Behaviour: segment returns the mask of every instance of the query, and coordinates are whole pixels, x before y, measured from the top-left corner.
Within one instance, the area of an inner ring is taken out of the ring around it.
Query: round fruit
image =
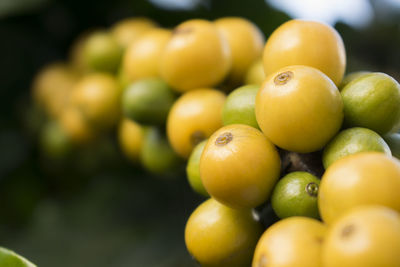
[[[55,159],[60,159],[64,158],[68,155],[71,150],[71,144],[70,140],[68,136],[63,129],[58,123],[54,122],[47,122],[44,126],[41,131],[41,137],[40,142],[42,151],[44,152],[47,157]]]
[[[73,143],[87,143],[95,138],[95,130],[90,126],[88,122],[80,111],[75,107],[69,106],[61,113],[59,121],[60,125],[65,132],[69,138]]]
[[[175,171],[180,162],[180,159],[170,146],[168,142],[165,137],[161,134],[157,128],[153,127],[146,130],[140,156],[141,162],[146,170],[156,174],[165,174]]]
[[[353,154],[360,152],[364,152],[371,151],[381,152],[391,156],[391,152],[389,147],[382,137],[373,131],[365,128],[356,127],[348,129],[342,131],[333,138],[324,149],[322,160],[326,170],[332,163],[341,158],[348,155]]]
[[[130,18],[122,20],[117,23],[112,27],[111,32],[115,39],[121,47],[126,48],[136,40],[142,35],[148,31],[156,27],[156,23],[147,18],[137,17],[135,18]]]
[[[272,207],[278,217],[283,218],[294,216],[304,216],[318,219],[319,217],[317,198],[320,181],[317,177],[307,172],[293,172],[288,174],[280,180],[279,180],[274,189],[271,198]]]
[[[247,71],[253,62],[261,56],[265,40],[263,34],[256,25],[246,19],[238,17],[225,17],[215,21],[215,24],[222,33],[228,42],[231,51],[232,61],[232,66],[228,78],[230,84],[237,85],[242,84]]]
[[[319,191],[318,202],[320,214],[324,222],[330,224],[347,211],[352,208],[362,205],[383,205],[394,209],[400,212],[400,199],[397,194],[400,190],[400,162],[396,159],[379,152],[362,152],[341,158],[330,166],[322,177]]]
[[[253,260],[252,267],[321,267],[321,259],[322,243],[326,233],[326,226],[314,219],[303,217],[292,217],[279,221],[267,229],[261,237],[257,244]]]
[[[224,106],[222,116],[222,120],[224,125],[235,124],[245,124],[259,129],[256,119],[255,112],[255,101],[257,93],[259,89],[259,85],[247,85],[239,88],[230,93],[227,98]]]
[[[0,247],[0,266],[15,267],[36,267],[36,265],[35,265],[26,259],[10,250]]]
[[[76,74],[66,65],[62,63],[56,63],[48,66],[41,70],[34,80],[33,89],[33,96],[34,100],[38,106],[42,107],[47,114],[54,118],[58,117],[66,105],[67,104],[70,93],[78,78]]]
[[[137,123],[131,120],[124,118],[120,123],[118,130],[118,140],[122,151],[128,159],[135,163],[138,161],[142,147],[143,143],[144,135],[144,131],[142,127]]]
[[[227,42],[214,24],[208,21],[196,19],[187,21],[177,26],[174,30],[171,38],[166,47],[161,60],[161,76],[166,82],[178,91],[183,92],[197,88],[214,86],[223,80],[229,71],[231,64],[231,53]]]
[[[392,155],[397,158],[400,159],[400,133],[393,133],[395,134],[390,134],[386,135],[383,137],[387,144],[389,145]]]
[[[131,82],[124,70],[124,68],[120,67],[117,74],[116,73],[116,77],[119,87],[120,87],[122,92],[131,84]]]
[[[216,130],[222,126],[222,122],[221,115],[226,96],[222,92],[212,89],[199,89],[184,94],[173,105],[169,113],[167,121],[167,132],[168,138],[173,148],[181,157],[188,158],[194,146],[211,135]]]
[[[71,104],[78,108],[87,121],[96,127],[103,128],[108,128],[116,124],[120,115],[120,89],[116,80],[110,74],[95,73],[94,74],[90,74],[82,78],[76,85],[73,90],[71,97]]]
[[[128,47],[124,55],[123,62],[123,67],[127,77],[130,81],[135,81],[139,79],[153,77],[160,77],[160,59],[165,47],[171,36],[171,31],[164,29],[153,29],[144,34]]]
[[[168,113],[175,100],[175,95],[166,83],[162,80],[158,78],[149,78],[137,81],[129,86],[123,93],[122,98],[122,108],[125,116],[140,123],[147,124],[156,124],[161,125],[165,123],[168,115]]]
[[[204,196],[209,197],[209,195],[204,186],[201,180],[200,175],[200,159],[203,151],[206,144],[207,140],[204,140],[197,145],[196,145],[191,154],[188,160],[186,170],[188,181],[192,189],[196,192]]]
[[[354,80],[357,79],[362,76],[366,74],[372,73],[368,71],[356,71],[358,72],[353,72],[346,75],[343,79],[339,87],[340,91],[341,90],[348,84]]]
[[[339,92],[334,83],[324,74],[318,70],[307,66],[290,66],[282,69],[268,77],[261,87],[257,95],[255,108],[257,121],[264,134],[276,145],[287,150],[296,152],[305,153],[316,151],[322,148],[337,132],[340,129],[343,118],[343,103]]]
[[[267,76],[275,72],[284,67],[294,65],[304,65],[316,68],[324,73],[338,86],[341,82],[345,71],[346,63],[346,55],[344,45],[342,39],[335,29],[328,25],[319,22],[300,20],[290,20],[276,29],[268,39],[263,52],[263,58],[264,70]]]
[[[76,38],[71,46],[69,53],[69,62],[71,66],[75,71],[81,75],[83,74],[87,74],[90,70],[87,60],[85,56],[85,47],[87,40],[91,34],[93,32],[87,31],[78,36],[78,38]]]
[[[245,80],[245,84],[252,84],[261,85],[264,81],[266,77],[265,74],[263,66],[263,63],[261,59],[260,59],[256,61],[251,65],[246,74]]]
[[[357,266],[368,267],[389,267],[400,266],[400,259],[399,255],[400,247],[400,214],[391,209],[381,206],[363,206],[352,210],[338,220],[332,225],[327,233],[323,248],[323,252],[322,256],[323,266],[330,267],[353,267]]]
[[[224,204],[233,208],[253,208],[265,202],[269,197],[272,189],[279,177],[280,169],[280,160],[278,152],[272,143],[258,130],[252,127],[245,125],[235,124],[223,127],[217,131],[210,137],[202,154],[200,162],[200,174],[203,184],[210,195],[217,200]]]
[[[364,75],[353,81],[343,88],[341,92],[344,105],[345,124],[349,126],[356,126],[368,128],[375,131],[380,134],[384,134],[397,131],[400,127],[400,85],[398,82],[388,75],[383,73],[373,73]]]
[[[84,55],[89,66],[93,71],[115,72],[120,64],[122,53],[122,48],[110,33],[99,31],[93,33],[87,38],[84,49]]]
[[[249,266],[251,262],[252,256],[258,239],[262,232],[262,226],[254,219],[250,210],[237,210],[224,206],[213,199],[209,199],[201,204],[191,215],[186,225],[185,232],[185,240],[186,246],[189,252],[202,266],[217,267],[230,267]]]

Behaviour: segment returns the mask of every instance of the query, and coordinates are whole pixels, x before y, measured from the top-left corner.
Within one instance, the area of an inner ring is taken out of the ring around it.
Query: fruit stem
[[[342,229],[341,235],[343,238],[347,238],[348,237],[354,232],[355,228],[355,226],[351,224],[346,226]]]
[[[226,145],[233,140],[233,136],[232,133],[228,132],[226,132],[222,134],[216,139],[215,144],[218,146],[222,146]]]
[[[316,183],[312,182],[311,182],[306,185],[306,190],[307,194],[308,194],[313,197],[317,197],[318,193],[318,185]]]
[[[274,79],[274,83],[277,85],[283,85],[285,84],[292,79],[293,75],[294,75],[292,71],[288,71],[281,73],[277,75]]]
[[[324,171],[324,169],[321,158],[322,158],[321,152],[316,152],[304,154],[288,151],[281,149],[279,150],[281,161],[281,169],[282,175],[292,172],[299,171],[303,171],[308,172],[318,177],[321,177]]]

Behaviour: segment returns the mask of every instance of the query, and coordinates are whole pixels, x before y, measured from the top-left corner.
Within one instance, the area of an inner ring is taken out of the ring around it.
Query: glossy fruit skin
[[[33,83],[33,96],[35,103],[45,111],[47,115],[53,118],[57,118],[67,104],[71,92],[78,79],[78,75],[68,66],[62,63],[54,63],[41,70],[37,75]]]
[[[221,116],[223,107],[226,97],[222,92],[212,89],[204,88],[185,93],[174,103],[168,115],[167,124],[167,133],[169,141],[175,151],[183,158],[188,158],[195,145],[207,138],[215,131],[222,126],[222,121]]]
[[[88,143],[93,140],[96,136],[96,131],[90,124],[84,116],[80,110],[73,106],[67,106],[60,116],[59,122],[61,126],[71,141],[72,142],[78,144],[83,144]]]
[[[261,57],[265,41],[264,35],[257,26],[248,20],[240,17],[225,17],[215,21],[215,24],[222,33],[228,42],[231,51],[232,61],[232,66],[228,77],[229,83],[237,86],[243,83],[247,70],[255,60]]]
[[[253,260],[252,267],[321,267],[322,265],[320,256],[322,248],[322,242],[326,233],[326,226],[319,221],[310,218],[302,217],[291,217],[279,221],[267,229],[263,234],[257,244]]]
[[[155,174],[159,174],[166,175],[171,173],[176,170],[176,169],[181,162],[179,157],[173,150],[166,139],[156,127],[151,127],[146,129],[140,155],[140,160],[144,168],[150,172]]]
[[[12,251],[5,248],[0,247],[0,264],[1,266],[14,267],[36,267],[36,265],[35,265],[26,259]]]
[[[168,113],[176,98],[175,95],[169,86],[162,80],[158,78],[148,78],[146,79],[139,80],[133,83],[125,89],[122,95],[122,109],[125,116],[142,124],[161,125],[165,124],[168,114]]]
[[[95,71],[104,72],[108,72],[115,73],[120,63],[122,55],[122,48],[110,33],[103,31],[99,31],[91,34],[87,39],[85,43],[84,50],[84,56],[89,68]]]
[[[231,66],[231,54],[228,43],[213,23],[205,20],[196,19],[187,21],[177,26],[174,30],[171,38],[166,47],[161,60],[161,77],[172,87],[180,92],[184,92],[198,88],[205,87],[212,87],[222,81],[228,73]]]
[[[257,121],[264,134],[276,145],[287,150],[302,153],[306,153],[316,151],[322,148],[339,130],[341,126],[343,118],[343,104],[339,91],[333,82],[324,74],[318,70],[307,66],[290,66],[279,70],[279,71],[270,75],[265,81],[261,87],[257,95],[255,108]]]
[[[356,71],[358,72],[353,72],[346,75],[345,76],[342,81],[339,87],[339,90],[341,90],[348,84],[354,80],[359,78],[367,74],[368,74],[372,73],[368,71]]]
[[[210,137],[202,154],[200,162],[200,174],[203,184],[207,191],[213,198],[226,205],[233,208],[253,208],[265,202],[269,197],[275,184],[279,177],[280,169],[280,160],[278,152],[272,143],[258,130],[250,126],[237,124],[222,127]]]
[[[305,65],[318,69],[327,75],[337,86],[340,84],[344,74],[346,65],[346,55],[344,45],[342,39],[335,29],[328,25],[319,22],[302,20],[290,20],[279,27],[274,31],[268,39],[263,52],[263,56],[264,70],[267,76],[275,72],[284,67],[292,65]]]
[[[103,73],[94,73],[85,76],[76,84],[71,95],[71,105],[75,106],[82,114],[88,122],[96,128],[107,129],[111,127],[117,123],[120,115],[120,97],[121,91],[116,80],[111,75]]]
[[[118,129],[118,138],[119,144],[121,149],[124,154],[131,162],[136,163],[138,162],[143,144],[144,134],[144,129],[137,123],[129,119],[125,118],[121,120]]]
[[[157,26],[155,22],[147,18],[141,17],[137,17],[133,18],[129,18],[122,20],[117,23],[112,27],[111,32],[116,41],[118,42],[121,47],[126,48],[136,40],[142,35]]]
[[[400,162],[394,158],[378,152],[362,152],[347,156],[335,162],[327,169],[322,178],[319,190],[318,201],[319,209],[321,217],[325,223],[331,224],[347,211],[355,207],[363,205],[384,205],[400,212],[400,198],[397,196],[400,189]]]
[[[384,153],[391,157],[391,152],[389,147],[383,138],[373,131],[366,128],[354,127],[342,131],[337,134],[328,144],[324,149],[322,160],[323,160],[323,164],[326,170],[333,162],[345,156],[361,152],[374,151]]]
[[[381,135],[397,131],[400,127],[400,109],[398,108],[400,104],[400,85],[398,82],[388,75],[383,73],[371,73],[354,80],[344,87],[341,92],[344,105],[344,112],[345,116],[344,121],[347,126],[355,126],[368,128],[375,131]]]
[[[245,124],[253,127],[259,129],[255,114],[255,101],[259,86],[255,85],[246,85],[248,86],[243,86],[236,89],[229,94],[224,105],[222,116],[222,120],[224,125],[237,124]]]
[[[323,249],[322,257],[324,266],[329,267],[352,267],[356,266],[371,267],[396,267],[400,266],[400,259],[399,255],[400,247],[400,214],[392,209],[382,206],[362,206],[354,209],[345,214],[332,225],[327,233]]]
[[[398,159],[400,159],[400,133],[392,133],[394,134],[390,134],[383,136],[384,139],[389,146],[391,151],[392,155]]]
[[[266,78],[264,70],[263,63],[261,59],[258,59],[250,66],[246,74],[245,80],[245,84],[249,84],[261,85],[264,81]]]
[[[252,257],[256,243],[262,232],[262,226],[253,217],[250,210],[238,210],[232,209],[221,204],[213,199],[209,199],[201,204],[191,215],[186,225],[185,232],[185,240],[186,246],[189,252],[202,266],[215,267],[224,267],[249,266],[251,262]]]
[[[307,172],[292,172],[280,179],[274,188],[271,198],[272,207],[278,217],[283,218],[294,216],[304,216],[319,219],[318,205],[317,203],[318,189],[320,181],[317,177]]]
[[[190,185],[193,190],[198,193],[206,197],[210,197],[204,186],[201,180],[200,173],[200,161],[201,155],[207,142],[207,140],[203,140],[203,141],[196,145],[191,154],[188,160],[186,170],[187,178]]]
[[[162,29],[153,29],[142,35],[126,49],[123,59],[123,67],[127,77],[130,81],[134,81],[145,78],[154,77],[160,77],[160,58],[172,34],[170,30]]]

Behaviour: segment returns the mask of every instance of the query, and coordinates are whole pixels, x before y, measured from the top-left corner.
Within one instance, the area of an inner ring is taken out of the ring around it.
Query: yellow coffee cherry
[[[218,201],[233,208],[253,208],[265,202],[269,197],[275,184],[279,177],[280,169],[280,160],[278,152],[274,146],[259,130],[247,125],[237,124],[233,124],[221,128],[212,135],[208,140],[200,159],[200,176],[204,186],[209,194]]]
[[[77,75],[70,67],[63,63],[54,63],[42,69],[36,77],[33,84],[33,97],[36,104],[44,109],[47,114],[54,118],[58,117],[67,104],[71,92],[78,79]]]
[[[263,63],[261,59],[258,59],[251,65],[246,74],[245,79],[245,84],[249,84],[261,85],[264,81],[266,78],[264,70]]]
[[[123,64],[124,72],[128,80],[133,81],[144,78],[155,77],[160,77],[160,59],[165,47],[171,36],[171,31],[164,29],[153,29],[137,38],[137,40],[128,47],[124,55]]]
[[[268,39],[264,49],[263,56],[264,70],[267,76],[275,72],[284,67],[292,65],[305,65],[316,68],[324,73],[339,87],[345,71],[346,63],[346,55],[344,45],[340,36],[336,30],[330,26],[319,22],[300,20],[290,20],[279,27],[274,31]]]
[[[129,160],[134,163],[138,162],[144,138],[144,130],[141,125],[129,119],[124,118],[121,121],[118,128],[118,140],[122,151]]]
[[[91,126],[80,111],[75,107],[69,106],[63,110],[59,118],[60,125],[72,142],[78,144],[84,144],[88,143],[93,140],[96,136],[96,131]]]
[[[347,211],[355,207],[363,205],[381,205],[389,207],[400,212],[400,199],[397,194],[400,190],[400,163],[397,159],[380,152],[361,152],[344,157],[334,162],[325,172],[321,180],[318,197],[318,204],[321,217],[326,224],[331,224],[343,214]]]
[[[341,96],[336,86],[327,76],[317,69],[306,66],[290,66],[281,69],[267,77],[265,81],[262,85],[256,97],[255,111],[258,124],[266,136],[276,145],[287,150],[296,152],[305,153],[316,151],[323,148],[338,131],[340,129],[343,119],[343,104]]]
[[[120,97],[121,91],[115,78],[109,74],[99,73],[94,73],[83,77],[76,85],[73,90],[71,97],[71,104],[78,108],[88,122],[96,128],[107,129],[116,124],[119,119],[120,113]]]
[[[257,244],[253,260],[252,267],[323,267],[321,258],[322,246],[326,233],[326,226],[317,220],[305,217],[290,217],[279,221],[267,229],[261,237]]]
[[[192,150],[198,143],[207,138],[216,130],[222,126],[222,111],[226,96],[221,92],[214,89],[206,88],[191,91],[184,94],[174,103],[168,115],[167,122],[167,133],[169,141],[177,154],[184,158],[188,158]]]
[[[69,53],[69,61],[71,66],[78,75],[84,75],[90,72],[90,68],[84,53],[85,53],[85,45],[87,40],[91,33],[90,31],[81,34],[77,37],[71,46]]]
[[[264,45],[265,39],[263,34],[257,26],[248,20],[240,17],[225,17],[215,21],[215,24],[222,33],[228,42],[231,51],[232,59],[232,66],[228,78],[228,83],[237,86],[243,83],[247,71],[254,61],[260,57],[261,57]]]
[[[383,206],[363,206],[352,209],[331,225],[326,237],[323,247],[322,261],[324,267],[356,267],[360,266],[365,267],[394,267],[400,266],[400,258],[399,254],[400,248],[400,214],[393,210]]]
[[[250,210],[237,210],[224,206],[213,199],[209,199],[201,204],[191,215],[186,225],[185,232],[185,240],[186,246],[189,252],[202,266],[215,267],[242,267],[250,265],[256,243],[262,232],[262,226],[254,219]]]
[[[231,55],[228,43],[216,26],[212,23],[205,20],[196,19],[187,21],[177,26],[174,30],[172,36],[167,45],[161,59],[161,77],[171,86],[180,92],[184,92],[198,88],[207,87],[212,87],[223,81],[231,66]]]
[[[128,47],[132,43],[140,36],[146,32],[158,26],[154,21],[147,18],[141,17],[137,17],[135,18],[129,18],[122,20],[118,22],[111,28],[111,32],[118,43],[124,48]]]

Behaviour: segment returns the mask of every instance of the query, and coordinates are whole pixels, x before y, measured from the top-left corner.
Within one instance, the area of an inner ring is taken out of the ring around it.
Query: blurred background
[[[226,16],[241,16],[249,19],[259,26],[267,38],[276,27],[292,18],[303,18],[321,20],[334,26],[342,36],[346,47],[348,64],[347,72],[362,70],[385,72],[400,81],[400,0],[302,0],[139,0],[89,1],[67,0],[0,0],[0,116],[0,246],[8,247],[23,255],[41,267],[92,266],[100,267],[105,266],[121,267],[130,266],[196,266],[186,251],[183,236],[185,223],[191,212],[203,199],[192,192],[186,180],[184,166],[172,177],[161,177],[149,174],[142,169],[131,165],[122,157],[114,136],[106,136],[95,144],[81,151],[69,162],[48,159],[42,155],[33,129],[40,119],[30,110],[32,81],[39,70],[47,64],[68,59],[71,45],[80,34],[92,29],[107,28],[123,18],[138,16],[145,16],[165,27],[173,27],[186,19],[197,18],[214,19]]]

